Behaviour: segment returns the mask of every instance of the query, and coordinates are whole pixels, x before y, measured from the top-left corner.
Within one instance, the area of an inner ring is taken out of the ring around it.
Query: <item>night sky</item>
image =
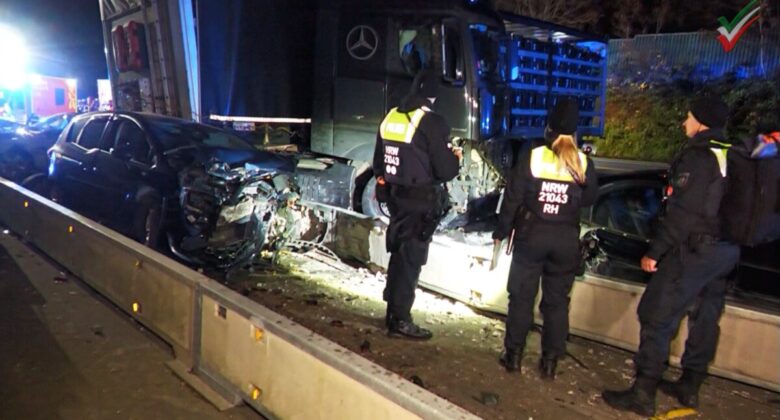
[[[13,27],[22,33],[29,48],[29,70],[45,75],[78,78],[78,94],[80,98],[97,95],[96,79],[107,77],[99,10],[99,0],[0,0],[0,22]]]
[[[96,79],[107,77],[99,9],[99,0],[0,0],[0,22],[15,27],[22,32],[30,49],[30,70],[45,75],[76,78],[79,82],[79,98],[97,95]],[[690,0],[683,2],[667,0],[674,4],[661,32],[692,31],[703,29],[714,30],[717,25],[717,17],[723,14],[732,16],[749,0]],[[614,18],[624,4],[633,3],[642,11],[634,16],[633,31],[630,35],[646,32],[652,32],[655,26],[654,16],[660,3],[656,0],[581,0],[597,11],[595,21],[576,26],[590,32],[610,36],[620,36],[613,29]],[[775,28],[780,27],[780,9],[777,5],[778,0],[764,1],[771,9],[764,15],[771,20]],[[564,19],[559,24],[570,26]],[[504,0],[510,3],[516,0]]]

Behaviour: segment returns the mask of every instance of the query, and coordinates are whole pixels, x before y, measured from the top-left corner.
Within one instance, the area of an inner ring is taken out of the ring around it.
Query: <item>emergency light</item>
[[[23,38],[17,31],[6,25],[0,24],[0,64],[0,88],[5,88],[14,90],[22,87],[26,81],[26,69],[28,56],[26,46]]]

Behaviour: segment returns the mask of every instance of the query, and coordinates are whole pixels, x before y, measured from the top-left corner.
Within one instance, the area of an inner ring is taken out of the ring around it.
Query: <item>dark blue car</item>
[[[10,127],[4,134],[0,134],[0,176],[20,184],[31,175],[45,171],[48,164],[47,151],[56,141],[60,134],[76,114],[72,113],[61,113],[45,117],[35,123],[26,125],[16,124],[12,125],[6,122],[6,127]]]
[[[48,191],[52,199],[152,247],[168,247],[175,255],[192,264],[226,269],[246,262],[263,244],[264,220],[268,220],[279,188],[287,183],[287,175],[293,172],[295,162],[289,158],[261,151],[232,133],[203,124],[151,114],[122,112],[98,113],[78,115],[65,129],[49,152]]]

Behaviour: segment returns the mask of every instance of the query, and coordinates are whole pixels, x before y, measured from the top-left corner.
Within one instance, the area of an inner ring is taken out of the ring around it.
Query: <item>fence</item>
[[[731,51],[725,52],[717,38],[717,34],[711,31],[703,32],[648,35],[639,35],[630,39],[617,39],[609,41],[608,68],[608,84],[673,82],[679,80],[701,83],[724,77],[734,77],[738,79],[745,79],[757,77],[768,77],[780,71],[780,31],[766,34],[762,40],[756,27],[752,29],[740,39]]]

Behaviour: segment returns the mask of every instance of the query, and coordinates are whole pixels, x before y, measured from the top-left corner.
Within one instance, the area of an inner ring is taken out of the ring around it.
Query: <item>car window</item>
[[[243,150],[255,150],[252,146],[244,140],[239,137],[228,132],[201,124],[184,122],[171,119],[150,119],[148,122],[148,127],[163,149],[165,151],[185,146],[196,144],[212,147]]]
[[[45,118],[36,123],[31,125],[31,128],[35,130],[45,130],[47,129],[60,130],[64,129],[68,122],[68,114],[56,114]]]
[[[89,121],[82,131],[82,132],[78,139],[78,145],[86,149],[93,149],[99,147],[104,129],[108,121],[106,118],[97,118]]]
[[[633,187],[613,191],[600,197],[593,210],[593,223],[623,232],[645,238],[651,235],[652,224],[660,209],[662,197],[660,189],[649,187]]]
[[[147,164],[151,163],[151,150],[145,134],[141,128],[133,122],[128,120],[122,120],[113,137],[112,149],[126,148],[132,159]]]
[[[85,124],[88,120],[88,118],[83,118],[73,122],[69,129],[66,140],[68,142],[75,142],[78,136]]]
[[[19,124],[13,121],[1,118],[0,119],[0,128],[3,129],[8,129],[15,128],[19,126]]]

